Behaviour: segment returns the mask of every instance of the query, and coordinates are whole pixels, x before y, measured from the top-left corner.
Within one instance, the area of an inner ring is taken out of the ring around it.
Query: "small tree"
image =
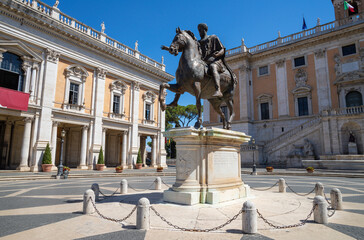
[[[101,146],[98,158],[98,160],[97,164],[104,164],[104,159],[103,150]]]
[[[137,159],[136,163],[140,164],[144,163],[142,161],[141,153],[141,149],[139,148]]]
[[[47,145],[43,156],[42,163],[43,164],[52,164],[52,160],[51,151],[48,143]]]

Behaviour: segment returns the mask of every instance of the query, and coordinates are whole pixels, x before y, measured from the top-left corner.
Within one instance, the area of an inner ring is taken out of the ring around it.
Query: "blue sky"
[[[178,26],[182,29],[190,29],[198,37],[197,25],[202,22],[207,23],[209,30],[208,34],[216,34],[227,49],[240,46],[242,36],[245,40],[246,46],[251,47],[275,39],[280,31],[282,36],[301,31],[303,14],[308,28],[314,27],[319,16],[322,24],[334,21],[334,11],[331,0],[292,0],[288,1],[256,0],[227,0],[223,1],[207,0],[186,0],[182,1],[166,0],[108,0],[104,1],[88,0],[60,0],[59,8],[62,12],[95,29],[100,31],[103,20],[106,27],[105,33],[109,36],[130,47],[134,47],[134,43],[138,39],[140,52],[158,61],[164,56],[167,72],[173,75],[177,69],[179,57],[172,56],[167,52],[160,49],[161,44],[169,46],[175,35],[175,30]],[[196,104],[193,96],[185,93],[180,100],[180,105]],[[47,4],[53,6],[55,0],[43,0]],[[170,92],[167,97],[167,102],[171,101],[174,95]]]

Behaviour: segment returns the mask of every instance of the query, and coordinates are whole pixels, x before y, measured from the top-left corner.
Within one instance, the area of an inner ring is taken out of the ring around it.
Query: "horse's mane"
[[[185,30],[185,32],[187,32],[192,38],[194,40],[197,42],[198,41],[193,32],[189,30]]]

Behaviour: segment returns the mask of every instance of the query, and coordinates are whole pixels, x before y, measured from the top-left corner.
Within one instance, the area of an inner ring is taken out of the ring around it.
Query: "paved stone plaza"
[[[15,181],[0,181],[0,237],[4,239],[145,239],[319,239],[363,239],[364,233],[364,178],[343,178],[292,176],[257,176],[243,175],[243,180],[253,188],[263,189],[272,186],[280,177],[284,178],[289,186],[301,194],[310,192],[317,181],[324,184],[327,197],[332,187],[337,187],[342,191],[345,210],[336,212],[327,225],[315,224],[312,216],[304,227],[277,230],[264,223],[262,219],[258,219],[258,235],[243,235],[241,231],[241,215],[228,225],[217,231],[208,233],[191,233],[173,229],[151,212],[151,230],[147,231],[136,230],[136,213],[122,223],[115,223],[100,218],[97,214],[87,215],[82,215],[82,197],[84,192],[91,187],[92,183],[98,183],[102,192],[106,195],[111,195],[119,186],[121,178],[94,178],[59,180]],[[162,191],[151,190],[147,191],[141,191],[150,187],[156,177],[127,177],[130,186],[138,191],[129,188],[129,195],[116,194],[112,197],[102,199],[96,204],[101,213],[112,218],[123,218],[130,212],[141,197],[146,197],[150,199],[151,203],[160,214],[172,223],[181,227],[205,229],[215,227],[224,223],[241,209],[243,201],[237,201],[230,204],[185,206],[162,203]],[[258,209],[268,220],[277,225],[286,225],[298,223],[306,217],[312,208],[313,193],[305,197],[294,195],[288,188],[286,194],[278,193],[278,186],[270,190],[264,191],[251,190],[255,196],[252,200]],[[171,184],[175,181],[175,177],[161,177],[166,184]],[[168,187],[163,185],[163,190]]]

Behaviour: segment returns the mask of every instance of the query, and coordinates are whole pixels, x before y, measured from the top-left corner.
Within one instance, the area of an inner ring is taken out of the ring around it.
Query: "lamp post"
[[[255,158],[255,140],[253,137],[252,140],[251,140],[253,148],[252,147],[253,151],[253,164],[252,171],[251,175],[257,175],[256,169]]]
[[[62,128],[61,135],[61,141],[60,156],[60,163],[59,163],[57,176],[59,176],[59,177],[63,175],[63,148],[64,138],[66,134],[66,131],[63,129]]]

